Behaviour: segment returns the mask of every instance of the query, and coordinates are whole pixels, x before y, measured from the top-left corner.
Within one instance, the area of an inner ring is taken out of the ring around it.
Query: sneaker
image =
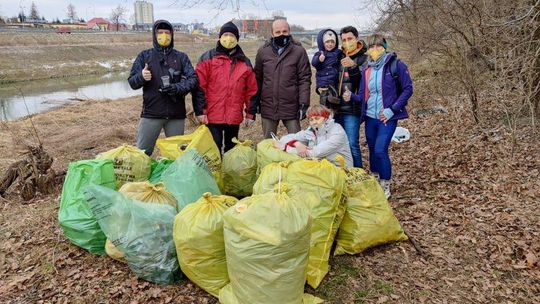
[[[370,174],[375,178],[376,178],[378,182],[379,180],[379,173],[377,172],[372,172]]]
[[[390,180],[386,180],[380,179],[379,182],[384,192],[387,199],[391,196],[390,185],[391,181]]]

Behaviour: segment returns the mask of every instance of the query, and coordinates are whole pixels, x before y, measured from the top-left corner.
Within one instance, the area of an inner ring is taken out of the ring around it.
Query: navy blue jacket
[[[174,49],[174,32],[170,23],[163,20],[159,20],[154,23],[153,32],[153,48],[142,51],[135,60],[132,67],[128,81],[132,89],[136,89],[143,88],[143,105],[141,117],[148,118],[183,119],[186,117],[185,103],[185,95],[197,86],[198,83],[195,71],[187,55]],[[162,47],[157,43],[156,32],[159,25],[167,27],[171,30],[171,44],[166,47]],[[171,84],[175,87],[176,91],[175,95],[169,95],[159,92],[162,76],[169,76]],[[153,77],[149,81],[145,81],[142,76],[142,71],[146,64],[148,64]]]
[[[336,40],[338,40],[338,36],[336,32],[331,29],[324,29],[319,32],[317,39],[317,42],[319,50],[314,55],[311,62],[312,66],[316,69],[316,88],[325,87],[331,85],[337,89],[338,80],[340,64],[340,57],[342,52],[339,47],[339,41],[336,41],[336,45],[334,49],[330,51],[327,51],[324,46],[323,35],[326,31],[330,30],[335,34]],[[322,52],[325,56],[325,60],[322,62],[319,61],[319,57]]]

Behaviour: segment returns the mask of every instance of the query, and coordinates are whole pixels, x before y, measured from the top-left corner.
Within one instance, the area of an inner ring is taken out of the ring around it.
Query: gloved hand
[[[299,113],[299,120],[304,120],[306,118],[306,114],[308,107],[308,105],[306,104],[300,104]]]
[[[175,85],[174,84],[166,87],[163,87],[159,88],[159,90],[162,94],[166,94],[170,96],[177,94],[177,89]]]

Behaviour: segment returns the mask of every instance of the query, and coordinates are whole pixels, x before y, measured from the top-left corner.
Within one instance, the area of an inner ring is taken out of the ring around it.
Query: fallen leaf
[[[529,268],[533,268],[536,263],[538,259],[536,255],[530,252],[525,255],[526,259],[527,267]]]

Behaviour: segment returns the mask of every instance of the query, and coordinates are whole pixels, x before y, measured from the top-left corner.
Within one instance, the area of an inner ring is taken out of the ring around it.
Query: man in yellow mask
[[[338,92],[341,97],[340,103],[335,112],[334,120],[343,127],[347,135],[353,159],[354,167],[362,167],[362,160],[359,141],[359,130],[361,122],[362,108],[360,104],[344,101],[343,96],[357,93],[361,76],[361,67],[366,61],[367,57],[365,53],[367,48],[364,42],[359,39],[359,35],[357,29],[351,26],[347,26],[341,29],[340,34],[342,41],[342,49],[341,64],[339,74]]]
[[[199,90],[193,97],[194,110],[200,122],[206,124],[210,130],[217,145],[223,153],[234,147],[232,139],[238,136],[240,125],[243,121],[246,126],[251,126],[254,122],[256,111],[249,109],[257,92],[257,83],[250,60],[245,55],[238,43],[240,37],[238,28],[233,22],[227,22],[221,27],[216,47],[204,53],[201,57],[196,67],[196,71],[199,81]]]
[[[155,143],[162,129],[167,137],[184,134],[184,123],[186,115],[185,102],[185,95],[197,86],[197,77],[188,57],[185,53],[174,49],[174,31],[172,26],[168,21],[159,20],[154,23],[153,30],[153,48],[142,51],[134,61],[128,81],[131,87],[135,90],[142,88],[143,94],[143,106],[137,134],[137,146],[150,156],[153,152]]]

